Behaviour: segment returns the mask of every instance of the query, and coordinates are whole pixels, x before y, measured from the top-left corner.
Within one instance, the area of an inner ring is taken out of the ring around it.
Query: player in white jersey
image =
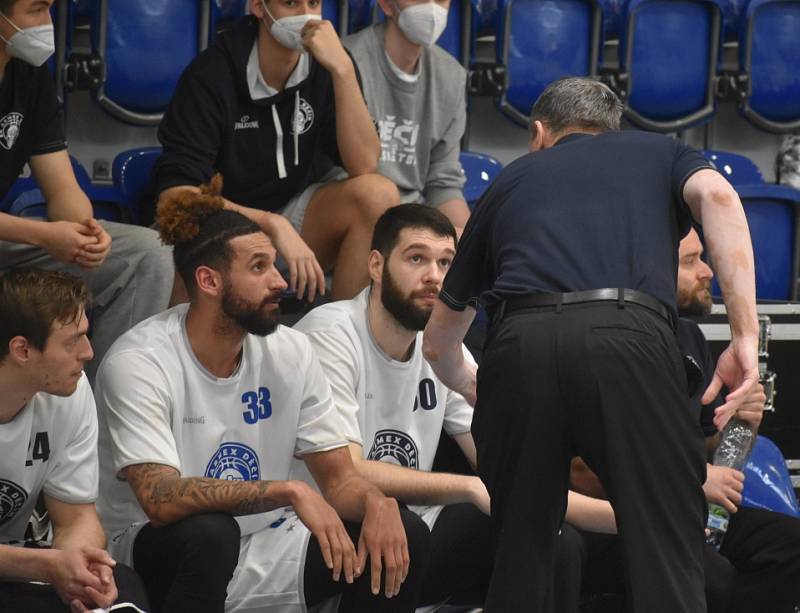
[[[470,431],[473,409],[462,396],[445,387],[422,354],[422,333],[456,248],[456,232],[448,218],[432,207],[410,204],[385,211],[375,226],[369,262],[371,285],[352,300],[330,303],[312,310],[295,327],[309,336],[332,387],[335,403],[343,419],[350,450],[359,471],[385,492],[410,505],[432,529],[431,560],[420,602],[430,605],[451,597],[450,603],[480,605],[487,589],[494,559],[489,495],[479,477],[431,472],[442,428],[453,438],[474,470],[477,456]],[[614,531],[613,515],[609,505],[571,493],[568,515],[582,525],[590,510],[597,513],[594,526],[604,531]],[[475,364],[467,349],[463,348],[466,361]]]
[[[348,453],[326,379],[305,335],[277,325],[279,298],[286,285],[274,266],[275,249],[260,228],[240,213],[224,210],[217,182],[200,194],[187,194],[160,206],[158,220],[164,240],[174,245],[175,263],[191,295],[191,302],[146,320],[119,339],[100,367],[96,393],[101,419],[101,517],[112,535],[111,551],[132,562],[145,581],[154,611],[215,613],[220,611],[299,612],[342,593],[341,611],[414,611],[430,534],[422,521],[357,474]],[[287,480],[293,457],[303,457],[317,481],[323,496],[303,482]]]
[[[84,313],[89,294],[83,282],[66,274],[33,270],[11,270],[0,276],[0,448],[0,595],[0,610],[29,612],[84,611],[97,606],[108,607],[118,601],[117,581],[125,600],[135,600],[140,607],[146,605],[141,587],[130,569],[122,570],[105,550],[106,539],[94,507],[97,490],[98,469],[96,448],[97,422],[94,399],[82,365],[94,355],[86,335],[89,323]],[[53,529],[52,547],[36,548],[17,546],[25,544],[27,522],[41,492]]]

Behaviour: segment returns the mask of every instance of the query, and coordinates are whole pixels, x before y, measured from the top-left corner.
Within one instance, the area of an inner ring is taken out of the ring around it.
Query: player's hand
[[[310,20],[304,27],[301,34],[304,48],[327,70],[333,74],[339,74],[348,70],[353,70],[352,61],[345,50],[337,33],[331,22],[327,20]]]
[[[292,497],[292,506],[300,519],[318,541],[326,565],[332,572],[332,579],[338,582],[343,573],[347,583],[353,583],[354,577],[359,575],[356,571],[357,565],[357,560],[355,548],[336,511],[325,501],[323,497],[303,482],[295,482]]]
[[[114,600],[108,601],[107,596],[112,594],[116,601],[116,586],[110,592],[107,580],[110,570],[117,564],[106,551],[95,547],[85,546],[77,549],[59,550],[52,550],[53,555],[47,579],[63,602],[74,609],[77,601],[84,605],[108,607]],[[100,567],[105,567],[109,570],[99,571]]]
[[[389,598],[399,593],[401,585],[407,577],[410,560],[405,530],[400,517],[399,508],[396,499],[369,494],[366,501],[366,512],[364,516],[358,546],[358,567],[359,571],[365,568],[366,558],[370,559],[372,593],[377,596],[380,592],[381,573],[385,570],[385,596]]]
[[[703,487],[707,501],[721,506],[731,513],[735,513],[741,503],[745,477],[743,473],[732,468],[712,465],[707,465],[707,477]]]
[[[725,397],[725,403],[715,410],[714,424],[720,432],[737,410],[749,397],[758,382],[757,349],[757,338],[734,339],[719,357],[712,381],[704,393],[701,400],[702,404],[708,404],[714,400],[724,384],[731,392]]]
[[[766,397],[763,385],[758,382],[752,389],[750,394],[738,409],[736,414],[737,418],[747,423],[755,431],[757,431],[762,421]]]
[[[490,496],[483,481],[478,477],[470,477],[470,502],[483,513],[488,516],[490,515],[490,511],[491,503]]]
[[[80,223],[64,221],[42,222],[42,238],[38,245],[55,260],[68,264],[76,264],[80,256],[88,246],[97,243],[97,238],[88,226]]]
[[[87,586],[86,590],[92,602],[88,605],[78,599],[73,600],[70,604],[71,613],[86,613],[97,608],[109,608],[115,603],[118,597],[118,593],[113,576],[113,571],[111,567],[104,564],[92,563],[89,568],[94,574],[100,578],[104,586],[104,590],[101,592]]]
[[[271,216],[270,221],[272,225],[269,235],[274,244],[276,249],[288,264],[290,277],[289,288],[295,291],[298,298],[302,298],[307,293],[307,301],[312,303],[318,292],[321,296],[325,294],[325,280],[324,273],[314,253],[287,220],[278,214]]]
[[[88,220],[85,224],[89,231],[96,239],[95,243],[86,245],[79,253],[76,259],[76,263],[84,270],[92,270],[100,266],[109,254],[111,250],[111,244],[112,240],[110,236],[100,224],[93,218]]]

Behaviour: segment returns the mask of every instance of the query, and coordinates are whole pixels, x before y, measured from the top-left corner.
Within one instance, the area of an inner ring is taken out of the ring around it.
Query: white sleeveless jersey
[[[189,305],[180,305],[142,322],[119,338],[108,352],[97,374],[96,391],[100,421],[100,495],[97,509],[110,536],[132,524],[143,524],[147,519],[128,484],[119,478],[120,471],[127,466],[144,463],[164,464],[176,468],[183,477],[196,476],[235,480],[287,480],[293,457],[346,445],[331,397],[330,387],[306,337],[282,326],[265,338],[247,335],[239,367],[230,378],[216,378],[199,363],[189,344],[184,324]],[[237,519],[245,536],[280,520],[281,509]]]
[[[367,310],[370,289],[366,288],[352,300],[334,302],[317,307],[303,318],[295,327],[309,336],[331,385],[335,404],[342,417],[344,433],[348,440],[362,446],[365,458],[397,464],[408,468],[431,471],[442,428],[451,436],[470,431],[473,410],[462,396],[446,387],[438,378],[422,353],[422,332],[418,333],[410,359],[401,362],[388,357],[377,345],[369,328]],[[296,474],[308,480],[308,473],[300,466],[296,466]],[[429,507],[411,507],[425,518]],[[468,350],[464,348],[465,359],[474,362]]]
[[[82,374],[75,392],[66,398],[41,392],[37,393],[13,420],[0,426],[0,543],[23,539],[29,518],[40,492],[66,503],[82,504],[95,502],[98,487],[97,420],[94,398],[86,376]]]

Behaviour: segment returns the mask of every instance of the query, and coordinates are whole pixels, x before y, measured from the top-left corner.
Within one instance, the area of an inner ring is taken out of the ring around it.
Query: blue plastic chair
[[[752,160],[742,155],[734,153],[716,150],[705,150],[701,152],[728,180],[733,185],[763,184],[765,183],[762,173]]]
[[[740,68],[746,76],[746,93],[740,108],[744,116],[757,127],[770,132],[780,133],[791,132],[800,129],[800,0],[750,0],[746,12],[746,19],[742,25],[739,48],[740,52]]]
[[[788,186],[765,183],[760,171],[752,161],[745,157],[734,153],[710,150],[702,152],[731,183],[741,199],[748,222],[754,253],[756,273],[756,296],[760,299],[783,300],[794,300],[798,298],[797,275],[800,269],[800,191]],[[716,278],[712,281],[712,294],[718,297],[721,293]]]
[[[179,78],[186,66],[208,43],[211,16],[210,0],[150,0],[146,3],[123,0],[99,0],[92,15],[92,50],[103,61],[103,77],[94,97],[102,108],[118,119],[136,125],[157,125],[161,119]]]
[[[786,461],[778,447],[769,438],[759,435],[756,439],[753,449],[744,470],[745,478],[742,506],[764,509],[785,514],[796,517],[800,517],[800,510],[787,467]]]
[[[721,8],[712,0],[629,0],[624,10],[624,31],[620,37],[620,68],[619,81],[627,119],[637,126],[651,131],[668,132],[678,131],[711,119],[715,111],[714,82],[721,49]]]
[[[500,6],[496,37],[496,51],[498,62],[506,68],[506,86],[497,103],[502,113],[521,126],[528,126],[530,109],[545,87],[556,79],[567,76],[586,76],[593,77],[597,75],[602,17],[600,7],[592,0],[504,0]]]
[[[162,152],[161,146],[131,149],[120,153],[115,157],[112,166],[112,177],[114,185],[120,195],[121,203],[130,214],[132,221],[137,222],[142,218],[141,209],[142,203],[149,191],[151,184],[152,168]]]
[[[473,208],[488,187],[494,180],[503,168],[502,164],[494,158],[488,155],[474,152],[462,151],[460,155],[460,161],[466,178],[466,182],[463,189],[464,198],[472,210]]]

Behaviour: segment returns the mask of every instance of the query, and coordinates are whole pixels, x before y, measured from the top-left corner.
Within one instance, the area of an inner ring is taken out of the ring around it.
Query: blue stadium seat
[[[505,66],[507,79],[505,88],[498,101],[498,106],[503,113],[518,124],[527,127],[529,113],[533,103],[549,83],[564,76],[596,76],[598,63],[602,14],[599,6],[592,0],[501,0],[496,31],[496,50],[498,62]]]
[[[765,183],[760,172],[753,162],[744,156],[720,151],[704,151],[705,155],[732,184],[742,201],[749,227],[754,251],[756,274],[756,295],[757,299],[782,300],[794,300],[798,298],[797,276],[800,269],[800,191],[788,186]],[[715,277],[712,286],[712,294],[717,297],[721,293]]]
[[[178,79],[186,66],[208,43],[211,14],[210,0],[149,0],[145,3],[122,0],[99,0],[92,16],[92,50],[102,61],[102,79],[94,95],[102,108],[118,119],[136,125],[158,125],[171,96]]]
[[[782,513],[796,517],[800,517],[800,511],[797,500],[786,465],[786,461],[779,449],[770,439],[759,435],[756,439],[753,449],[744,470],[745,478],[742,506],[769,510]]]
[[[721,47],[721,10],[714,0],[628,0],[623,12],[624,30],[620,37],[618,86],[625,106],[625,116],[632,123],[644,129],[663,132],[679,131],[710,119],[715,111],[714,83]]]
[[[213,0],[211,6],[210,32],[212,37],[215,33],[225,29],[230,25],[246,14],[247,4],[247,0]]]
[[[474,152],[462,151],[460,155],[460,161],[466,178],[466,182],[463,191],[465,199],[472,210],[484,192],[497,176],[503,168],[502,164],[492,157],[488,155]]]
[[[733,185],[761,184],[765,183],[762,173],[752,160],[742,155],[734,153],[716,150],[704,150],[702,153],[728,180]]]
[[[111,186],[94,185],[82,164],[75,157],[70,156],[74,174],[79,185],[93,204],[95,216],[101,219],[120,221],[129,221],[129,217],[126,211],[121,208],[121,197],[117,189]],[[17,179],[0,203],[0,211],[16,215],[32,217],[46,217],[46,209],[44,197],[33,175]]]
[[[115,157],[112,167],[112,174],[113,182],[120,195],[121,203],[129,213],[132,221],[137,222],[141,219],[142,215],[140,214],[142,203],[149,193],[153,166],[160,155],[162,151],[161,147],[147,147],[131,149],[120,153]]]
[[[800,130],[800,0],[750,0],[746,10],[746,19],[742,25],[739,48],[740,54],[740,68],[746,77],[746,90],[740,110],[748,120],[758,127],[769,132],[782,133]]]
[[[348,5],[348,17],[346,21],[345,34],[351,34],[359,31],[372,23],[375,17],[375,0],[349,0]]]
[[[472,0],[451,0],[446,27],[436,44],[446,50],[466,68],[470,65],[474,51],[474,35],[475,29],[473,17],[473,5]],[[368,0],[371,7],[372,17],[372,23],[383,22],[385,15],[376,0]]]

